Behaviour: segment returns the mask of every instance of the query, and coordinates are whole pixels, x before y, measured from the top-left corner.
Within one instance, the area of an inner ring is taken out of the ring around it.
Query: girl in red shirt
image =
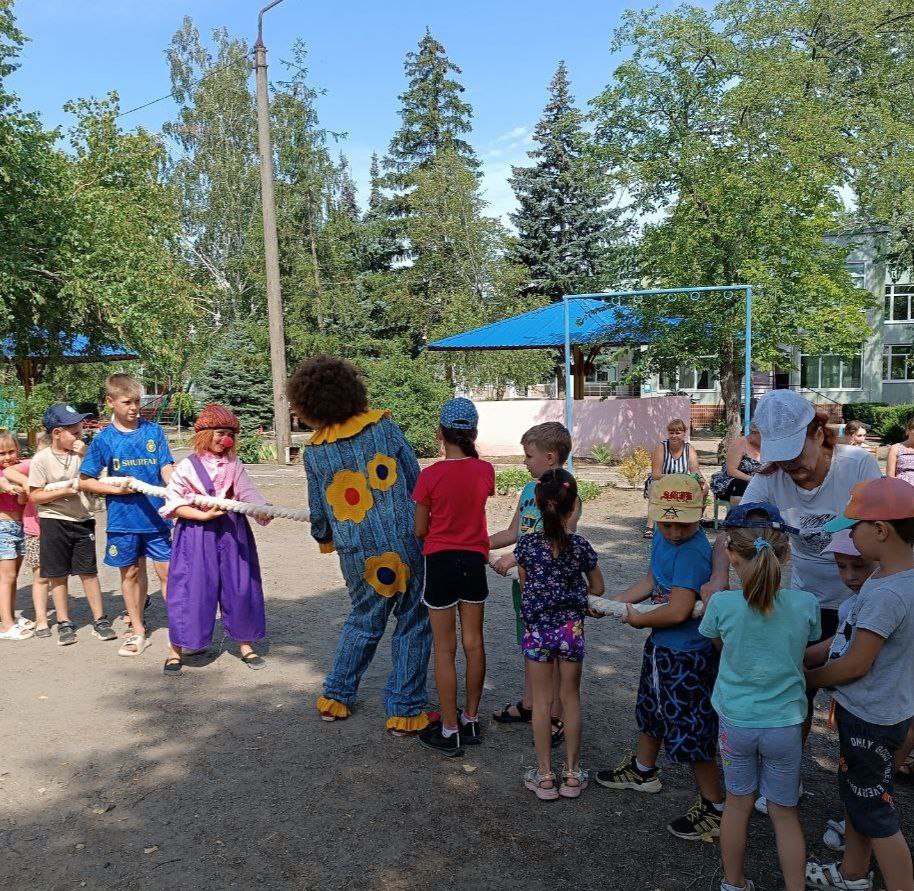
[[[471,400],[455,397],[441,408],[438,436],[445,458],[421,471],[412,497],[416,503],[415,534],[424,540],[425,582],[423,601],[428,608],[434,643],[435,675],[442,717],[419,733],[419,742],[450,757],[462,755],[464,745],[481,743],[478,715],[486,664],[482,630],[485,604],[488,594],[486,573],[489,545],[485,509],[486,499],[494,494],[494,467],[479,459],[474,443],[477,435],[478,414]],[[461,638],[466,661],[466,705],[459,717],[457,711],[456,646],[456,613],[460,612]]]

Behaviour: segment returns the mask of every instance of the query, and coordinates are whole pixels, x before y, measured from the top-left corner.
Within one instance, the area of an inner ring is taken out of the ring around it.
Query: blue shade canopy
[[[561,301],[472,330],[436,341],[428,345],[428,350],[503,350],[565,348],[564,307]],[[623,345],[639,339],[632,313],[626,308],[592,297],[569,297],[570,333],[572,346]]]
[[[7,337],[2,342],[2,353],[5,361],[20,361],[26,359],[41,360],[58,355],[62,361],[70,363],[134,360],[140,358],[137,354],[122,346],[90,344],[87,337],[79,335],[71,337],[60,336],[52,346],[49,336],[35,336],[31,341],[30,347],[26,355],[22,355],[17,349],[13,337]]]

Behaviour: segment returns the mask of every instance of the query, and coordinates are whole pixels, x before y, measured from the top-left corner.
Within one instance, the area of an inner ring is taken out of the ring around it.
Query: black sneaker
[[[699,796],[686,814],[672,821],[667,827],[668,831],[676,837],[687,840],[710,841],[720,835],[720,827],[722,812],[717,811],[712,803]]]
[[[632,790],[644,793],[657,793],[663,788],[659,778],[660,771],[656,767],[645,774],[636,768],[634,757],[613,770],[601,770],[592,775],[598,784],[607,788],[618,790]]]
[[[478,720],[466,722],[461,714],[459,721],[459,732],[462,745],[477,745],[481,744],[482,738],[481,730]]]
[[[430,724],[423,730],[419,732],[418,737],[421,744],[429,748],[436,750],[446,757],[454,757],[463,755],[464,750],[461,741],[461,734],[459,730],[449,737],[445,737],[442,732],[443,726],[439,720]]]
[[[71,645],[77,643],[77,638],[75,626],[72,622],[67,621],[58,623],[58,645],[63,646]]]
[[[106,615],[103,615],[93,622],[93,635],[101,640],[106,641],[117,640],[117,635],[113,629],[110,621]]]

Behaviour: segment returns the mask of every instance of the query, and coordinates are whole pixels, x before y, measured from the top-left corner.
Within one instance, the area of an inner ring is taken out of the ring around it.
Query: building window
[[[901,381],[914,381],[914,347],[910,345],[888,345],[884,348],[882,366],[882,377],[884,382]]]
[[[861,389],[861,356],[856,356],[851,359],[843,359],[834,355],[802,355],[801,360],[801,387],[817,390]]]
[[[717,383],[717,374],[712,368],[683,365],[674,371],[661,371],[659,375],[658,390],[663,391],[713,391]]]
[[[853,261],[845,263],[845,267],[848,272],[854,286],[858,288],[865,288],[866,265],[866,261]]]
[[[885,322],[907,322],[914,321],[912,314],[912,295],[914,295],[914,284],[887,284],[885,288]]]

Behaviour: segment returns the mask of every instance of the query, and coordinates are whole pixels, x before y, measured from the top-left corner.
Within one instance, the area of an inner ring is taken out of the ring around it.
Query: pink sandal
[[[577,798],[588,785],[588,775],[587,771],[581,768],[575,771],[568,771],[563,764],[562,777],[562,781],[559,789],[559,793],[562,797],[571,798]],[[569,783],[571,780],[575,781],[574,786]]]
[[[541,775],[535,767],[530,767],[524,775],[524,784],[526,788],[534,792],[539,800],[556,800],[559,796],[559,792],[555,785],[555,774],[550,772]],[[546,786],[547,781],[552,786]]]

